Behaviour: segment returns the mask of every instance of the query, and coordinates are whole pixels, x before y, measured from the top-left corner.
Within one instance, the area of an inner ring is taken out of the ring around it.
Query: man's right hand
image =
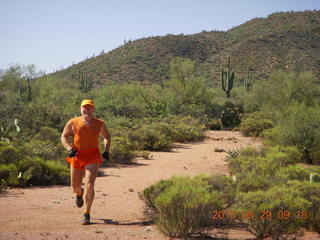
[[[77,151],[74,149],[73,149],[68,152],[68,156],[71,157],[71,158],[76,156],[77,155]]]

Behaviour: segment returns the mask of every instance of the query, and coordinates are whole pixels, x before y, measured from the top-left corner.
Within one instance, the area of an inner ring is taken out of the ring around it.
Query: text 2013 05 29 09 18
[[[258,213],[251,210],[236,211],[234,210],[213,210],[212,213],[212,219],[220,220],[223,219],[276,219],[274,218],[286,220],[292,217],[296,217],[303,220],[308,218],[308,212],[305,210],[299,210],[294,212],[287,210],[272,211],[270,210],[262,210]]]

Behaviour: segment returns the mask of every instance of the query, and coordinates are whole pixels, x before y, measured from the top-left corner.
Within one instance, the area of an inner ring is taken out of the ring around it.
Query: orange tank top
[[[76,149],[81,150],[88,150],[98,148],[99,144],[99,137],[101,126],[105,123],[101,120],[96,118],[92,118],[90,125],[85,125],[85,124],[81,117],[77,117],[72,119],[71,120],[73,124],[73,134],[74,132],[73,141],[73,145]]]

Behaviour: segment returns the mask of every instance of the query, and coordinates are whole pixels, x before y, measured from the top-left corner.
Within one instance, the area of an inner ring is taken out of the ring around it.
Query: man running
[[[74,193],[76,193],[76,204],[79,208],[85,205],[83,215],[82,224],[86,225],[90,224],[90,210],[95,196],[94,185],[98,172],[99,166],[102,162],[102,156],[105,160],[109,160],[109,151],[111,142],[111,138],[105,124],[102,120],[93,117],[94,109],[95,111],[94,104],[92,100],[87,99],[82,101],[80,109],[82,113],[80,117],[73,118],[66,123],[61,137],[61,141],[63,145],[69,152],[66,160],[70,163],[71,169],[71,185]],[[105,152],[101,155],[98,147],[99,145],[99,135],[103,135]],[[84,190],[81,186],[83,177],[85,178],[85,185]],[[71,145],[68,140],[70,136],[74,137]]]

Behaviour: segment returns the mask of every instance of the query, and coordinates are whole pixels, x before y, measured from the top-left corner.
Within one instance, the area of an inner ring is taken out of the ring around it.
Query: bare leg
[[[84,213],[90,213],[90,211],[94,198],[95,194],[94,187],[95,180],[97,176],[99,168],[99,164],[90,164],[85,167],[85,194],[84,192],[85,206]]]
[[[82,180],[84,176],[85,171],[83,170],[76,169],[71,166],[71,186],[73,190],[73,192],[77,194],[79,197],[83,193],[81,188]]]

